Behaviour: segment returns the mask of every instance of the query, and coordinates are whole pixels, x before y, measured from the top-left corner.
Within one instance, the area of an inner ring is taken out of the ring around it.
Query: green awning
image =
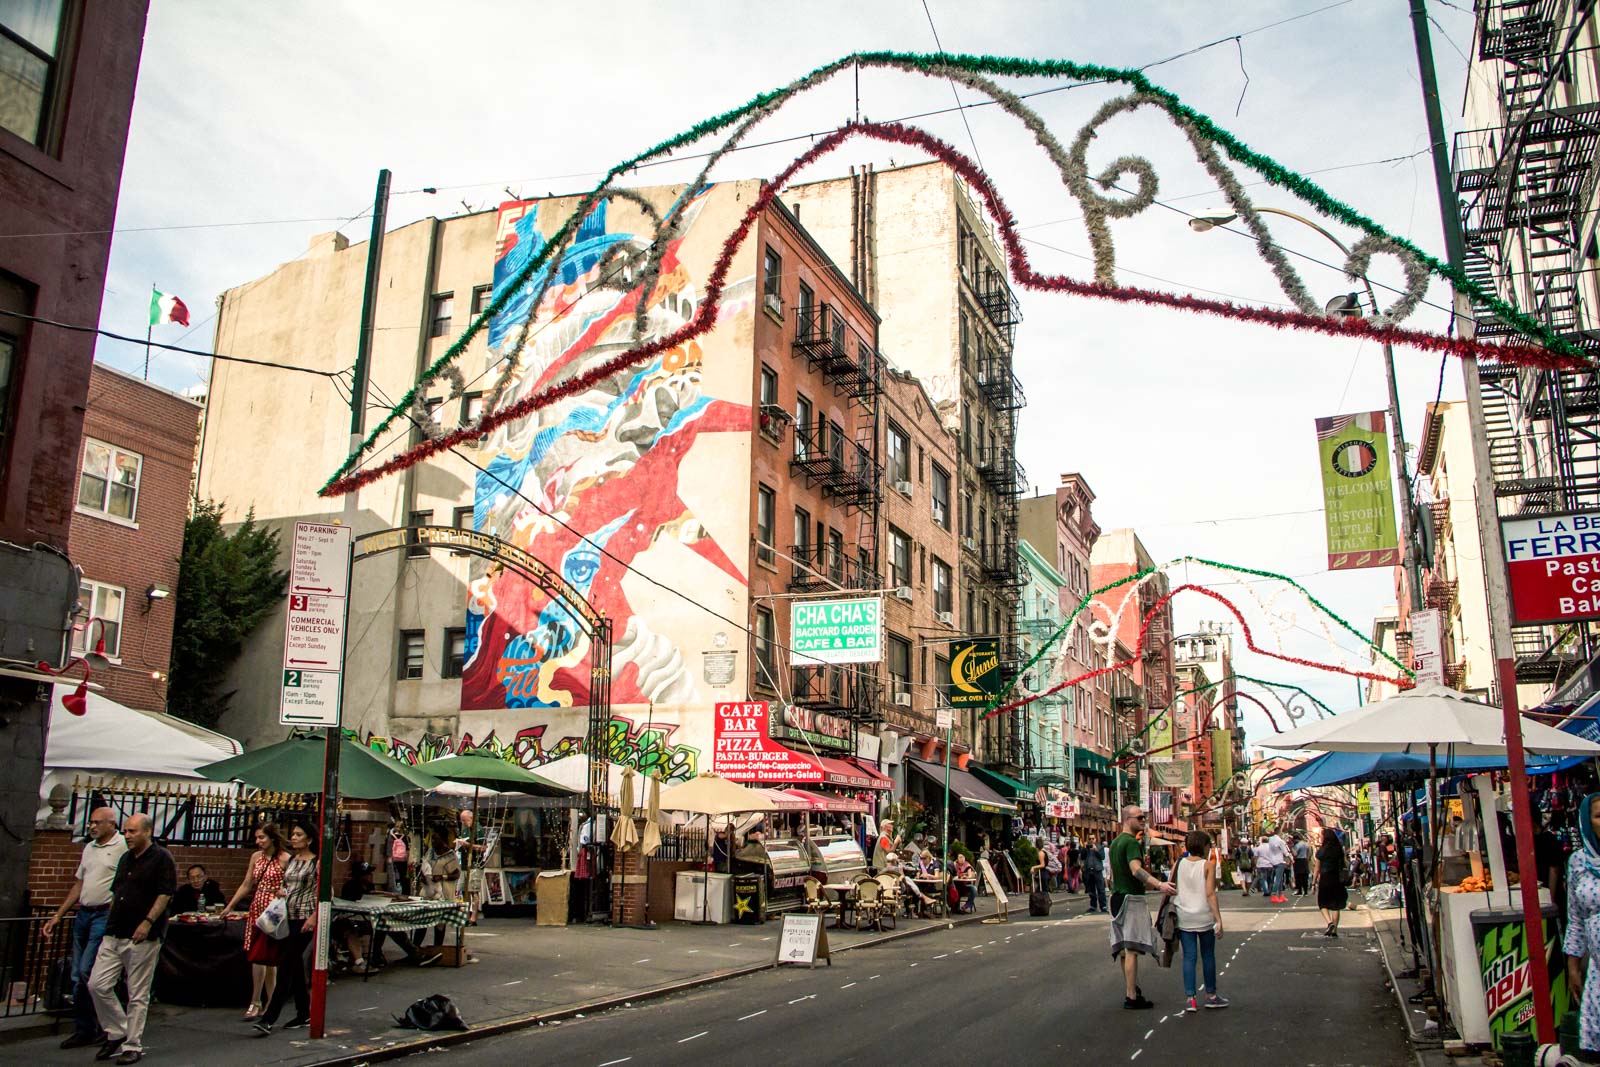
[[[1025,783],[1001,773],[972,763],[968,768],[982,780],[1000,792],[1002,796],[1021,799],[1032,802],[1034,793]]]
[[[1111,781],[1115,779],[1115,769],[1110,759],[1090,750],[1079,749],[1074,751],[1074,765],[1077,770],[1084,771],[1098,776],[1104,780]]]

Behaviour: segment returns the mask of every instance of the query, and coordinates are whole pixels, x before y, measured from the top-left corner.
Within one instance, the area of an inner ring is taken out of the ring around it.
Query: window
[[[813,406],[811,401],[807,396],[797,394],[796,405],[795,455],[803,459],[807,456],[808,436],[812,432],[813,414]]]
[[[765,248],[762,288],[765,306],[781,314],[781,294],[782,260],[780,255],[769,246]]]
[[[840,359],[846,356],[845,342],[846,336],[846,322],[842,316],[834,314],[831,319],[830,335],[833,353]]]
[[[989,525],[987,509],[980,506],[976,530],[979,541],[979,553],[987,558],[989,546],[986,536],[986,532]]]
[[[136,518],[142,459],[141,455],[87,437],[84,443],[78,499],[78,508],[83,511],[133,522]]]
[[[844,546],[842,534],[838,530],[829,529],[827,536],[827,563],[830,580],[836,584],[843,584],[844,578],[843,570],[844,556]]]
[[[973,523],[972,519],[974,507],[972,493],[964,492],[962,497],[963,505],[961,528],[962,535],[967,538],[971,538],[973,534]]]
[[[828,445],[830,458],[842,469],[845,465],[845,436],[843,428],[839,423],[829,420],[829,441]]]
[[[432,524],[433,516],[432,510],[411,511],[408,516],[408,526],[426,526]],[[407,546],[406,553],[407,557],[423,557],[429,554],[428,548],[422,544],[413,544]]]
[[[891,482],[911,482],[910,463],[910,441],[906,432],[890,421],[887,428],[886,443],[887,460],[886,474]]]
[[[775,536],[776,493],[766,486],[759,486],[757,497],[757,561],[775,567],[775,554],[773,548]]]
[[[932,560],[934,607],[938,613],[949,613],[953,611],[952,571],[949,565],[936,556]]]
[[[805,509],[797,507],[794,512],[794,555],[803,562],[810,563],[811,533],[811,516]]]
[[[457,529],[471,531],[475,528],[474,507],[456,507],[452,514],[452,526]],[[459,549],[452,549],[451,555],[467,555],[467,553]]]
[[[399,635],[398,678],[402,680],[423,678],[424,661],[424,630],[402,630]]]
[[[949,473],[936,464],[931,464],[931,482],[932,516],[937,525],[946,530],[951,530],[950,504],[951,482]]]
[[[436,338],[450,333],[453,315],[453,293],[434,294],[431,299],[430,320],[430,338]]]
[[[969,588],[966,593],[965,600],[965,630],[969,635],[977,633],[976,602],[974,592]]]
[[[892,690],[896,695],[911,693],[911,647],[909,641],[891,633],[888,637],[888,668],[892,681]]]
[[[82,609],[88,613],[89,618],[82,627],[74,630],[72,646],[74,652],[82,654],[93,650],[98,642],[104,641],[104,655],[115,660],[120,653],[120,636],[125,598],[125,589],[85,579],[81,583],[79,597]]]
[[[891,556],[891,586],[909,586],[911,582],[911,543],[907,535],[896,527],[890,526],[889,533]]]
[[[483,417],[485,400],[482,392],[471,392],[463,395],[461,402],[461,424],[467,426],[474,425]]]
[[[759,403],[764,406],[770,405],[777,406],[778,402],[778,376],[776,371],[769,366],[763,364],[760,371],[759,394]]]
[[[464,628],[446,628],[444,632],[444,637],[441,676],[445,678],[462,678],[465,659],[465,642],[466,632]]]
[[[11,427],[12,393],[16,347],[15,338],[0,334],[0,456],[4,456],[6,452],[5,446],[9,436]]]
[[[756,611],[755,638],[755,657],[758,668],[753,683],[758,686],[769,689],[773,688],[773,680],[776,676],[776,630],[774,613],[768,608],[759,606]]]
[[[0,77],[4,77],[5,87],[0,96],[0,126],[33,144],[48,148],[61,93],[60,70],[64,0],[33,0],[27,3],[4,5],[0,23]]]
[[[492,285],[483,285],[472,288],[472,314],[476,317],[484,312],[492,302],[493,290]]]
[[[935,701],[939,707],[949,707],[949,702],[946,690],[946,685],[951,676],[950,665],[950,660],[946,657],[935,655],[934,659]]]
[[[800,329],[805,330],[812,321],[815,314],[815,297],[814,292],[810,286],[804,282],[800,282],[798,300]]]

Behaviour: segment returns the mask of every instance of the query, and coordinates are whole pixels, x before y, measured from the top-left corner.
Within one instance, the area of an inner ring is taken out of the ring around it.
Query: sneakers
[[[1204,1007],[1208,1009],[1220,1009],[1227,1008],[1230,1004],[1229,1000],[1217,993],[1210,993],[1206,996]]]
[[[1192,996],[1189,996],[1186,1001],[1185,1012],[1196,1012],[1200,1011],[1196,998]]]
[[[94,1058],[98,1061],[107,1061],[113,1059],[119,1052],[125,1039],[106,1039]]]
[[[1154,1004],[1145,998],[1142,993],[1134,998],[1125,998],[1124,1003],[1124,1008],[1128,1010],[1144,1010],[1153,1009]]]
[[[306,1017],[297,1017],[284,1024],[284,1029],[292,1029],[305,1028],[309,1026],[309,1019]]]
[[[272,1024],[267,1022],[258,1020],[252,1024],[252,1028],[258,1036],[269,1036],[272,1031]]]

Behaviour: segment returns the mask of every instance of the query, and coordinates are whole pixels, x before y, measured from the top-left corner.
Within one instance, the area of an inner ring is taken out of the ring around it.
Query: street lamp
[[[1385,341],[1383,348],[1389,403],[1388,412],[1394,431],[1392,436],[1393,476],[1400,488],[1402,505],[1400,534],[1403,546],[1404,570],[1414,598],[1421,598],[1421,564],[1414,546],[1413,531],[1414,499],[1406,467],[1392,346]],[[1321,235],[1338,248],[1348,261],[1350,248],[1316,221],[1293,212],[1269,207],[1256,207],[1258,213],[1279,215],[1303,224]],[[1324,305],[1327,315],[1361,315],[1363,311],[1357,294],[1350,293],[1336,296]],[[1187,222],[1192,231],[1202,233],[1232,223],[1238,218],[1238,214],[1212,214],[1192,217]],[[1369,278],[1363,273],[1360,277],[1374,316],[1379,313],[1379,304]]]

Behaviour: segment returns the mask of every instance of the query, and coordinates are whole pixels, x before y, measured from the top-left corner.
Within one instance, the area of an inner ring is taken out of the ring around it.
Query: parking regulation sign
[[[1500,531],[1506,562],[1513,624],[1552,623],[1600,619],[1600,512],[1578,512],[1500,519]]]
[[[285,725],[338,727],[351,539],[348,526],[298,521],[295,525],[288,590],[279,722]]]

